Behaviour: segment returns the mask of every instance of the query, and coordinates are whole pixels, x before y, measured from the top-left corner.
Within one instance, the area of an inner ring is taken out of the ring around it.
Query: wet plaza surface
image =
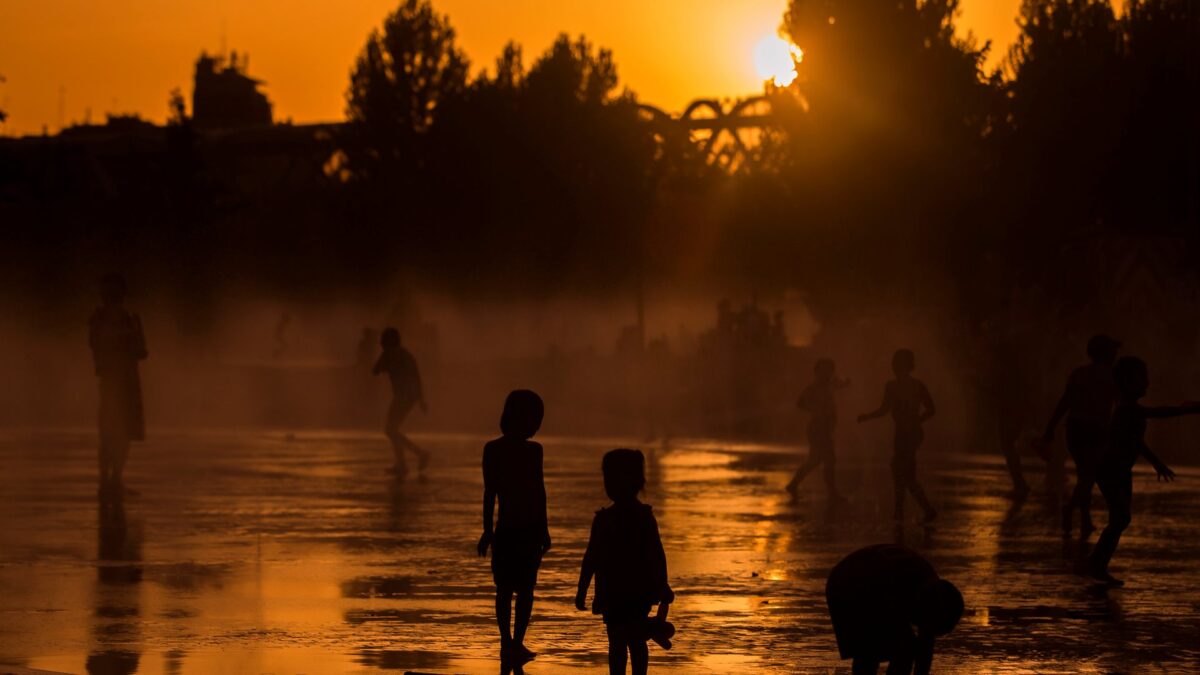
[[[390,462],[384,439],[369,434],[161,433],[135,447],[127,482],[141,494],[101,508],[96,496],[94,438],[84,433],[5,433],[0,447],[0,665],[74,673],[349,673],[409,670],[440,673],[493,673],[499,669],[489,566],[473,554],[480,527],[482,437],[418,436],[438,456],[425,478],[394,482],[383,472]],[[690,441],[653,453],[646,496],[658,515],[677,600],[671,615],[679,630],[673,651],[651,650],[651,670],[696,673],[850,672],[837,656],[823,598],[825,574],[842,556],[863,545],[900,539],[922,553],[963,590],[968,610],[956,632],[939,641],[934,672],[1187,672],[1200,664],[1200,472],[1184,469],[1174,485],[1157,484],[1147,472],[1135,477],[1134,521],[1114,559],[1113,571],[1129,585],[1109,591],[1073,573],[1084,544],[1062,538],[1051,509],[1037,494],[1018,511],[1006,500],[1007,478],[998,460],[970,456],[927,462],[921,470],[942,516],[933,528],[893,527],[889,519],[891,489],[884,451],[840,462],[839,477],[851,503],[828,513],[818,475],[811,476],[794,503],[782,489],[801,452],[788,448]],[[530,674],[603,669],[606,646],[602,622],[572,607],[576,577],[592,514],[606,503],[598,470],[602,453],[620,443],[546,437],[546,476],[554,547],[543,564],[528,644],[541,655],[524,669]]]

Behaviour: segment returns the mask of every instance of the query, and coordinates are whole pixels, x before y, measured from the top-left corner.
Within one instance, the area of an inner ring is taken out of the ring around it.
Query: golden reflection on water
[[[125,501],[121,519],[99,513],[90,480],[91,440],[84,434],[37,446],[0,438],[0,584],[0,662],[65,672],[204,673],[494,672],[496,643],[488,565],[471,552],[479,527],[479,439],[424,439],[439,455],[428,480],[393,484],[382,470],[388,461],[385,445],[373,436],[325,435],[300,439],[246,434],[173,437],[138,449],[130,479],[144,494]],[[944,517],[935,528],[894,527],[879,516],[891,507],[887,465],[844,461],[852,502],[843,511],[827,511],[823,488],[813,477],[795,502],[781,488],[800,457],[791,449],[706,442],[652,453],[646,499],[656,507],[678,600],[671,614],[680,631],[675,651],[653,651],[653,669],[683,672],[824,672],[845,666],[837,658],[824,605],[824,576],[838,559],[861,545],[899,539],[922,552],[963,589],[969,609],[959,629],[940,642],[937,672],[1129,672],[1177,669],[1200,659],[1196,553],[1200,522],[1200,499],[1184,487],[1138,482],[1138,511],[1117,559],[1132,583],[1125,591],[1105,593],[1070,572],[1078,550],[1058,537],[1054,519],[1036,498],[1014,513],[1002,495],[1008,485],[998,462],[956,460],[922,468]],[[604,503],[597,468],[606,445],[545,439],[554,548],[544,561],[529,644],[541,653],[527,673],[602,668],[605,645],[601,620],[570,606],[590,515]]]

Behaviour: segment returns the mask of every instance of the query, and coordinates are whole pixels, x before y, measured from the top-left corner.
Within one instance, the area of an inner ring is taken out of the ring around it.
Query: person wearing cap
[[[1112,410],[1118,396],[1113,378],[1113,367],[1121,343],[1104,334],[1097,334],[1088,341],[1087,354],[1091,362],[1072,371],[1069,376],[1065,390],[1056,407],[1043,435],[1043,443],[1048,446],[1053,441],[1055,430],[1060,420],[1066,415],[1066,435],[1068,451],[1074,461],[1076,474],[1076,485],[1069,499],[1062,509],[1062,526],[1065,535],[1070,533],[1074,509],[1079,508],[1081,523],[1081,535],[1087,537],[1095,528],[1090,516],[1091,497],[1098,467],[1106,443]]]
[[[881,662],[890,662],[886,673],[893,675],[912,673],[926,675],[931,671],[935,638],[948,634],[957,625],[964,611],[963,597],[953,583],[939,577],[933,566],[924,558],[910,549],[895,544],[879,544],[857,550],[840,561],[830,572],[826,586],[826,599],[841,659],[853,659],[852,672],[856,675],[876,672]]]
[[[123,473],[131,442],[145,440],[142,393],[137,363],[147,358],[148,354],[140,316],[125,309],[124,302],[127,290],[125,279],[119,274],[111,273],[104,276],[100,283],[101,304],[88,319],[89,343],[93,358],[94,370],[99,382],[99,407],[98,422],[100,442],[99,459],[100,495],[119,495],[124,492]]]

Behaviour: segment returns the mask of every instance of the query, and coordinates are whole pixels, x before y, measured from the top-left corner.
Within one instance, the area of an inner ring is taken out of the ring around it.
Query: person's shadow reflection
[[[97,566],[97,581],[94,593],[93,646],[87,658],[86,667],[88,675],[131,675],[139,670],[140,652],[136,647],[140,637],[140,616],[139,587],[142,577],[140,536],[136,532],[131,534],[122,497],[118,495],[102,497],[99,504],[99,514]]]

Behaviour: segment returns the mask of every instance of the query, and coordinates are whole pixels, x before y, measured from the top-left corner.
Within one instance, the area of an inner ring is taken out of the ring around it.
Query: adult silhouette
[[[99,407],[98,422],[100,443],[99,458],[100,491],[102,495],[123,490],[123,473],[132,441],[145,440],[143,405],[138,363],[148,356],[142,324],[139,316],[128,311],[124,305],[127,289],[126,281],[121,275],[113,273],[103,277],[100,284],[101,304],[89,318],[89,340],[95,372],[99,383]]]

